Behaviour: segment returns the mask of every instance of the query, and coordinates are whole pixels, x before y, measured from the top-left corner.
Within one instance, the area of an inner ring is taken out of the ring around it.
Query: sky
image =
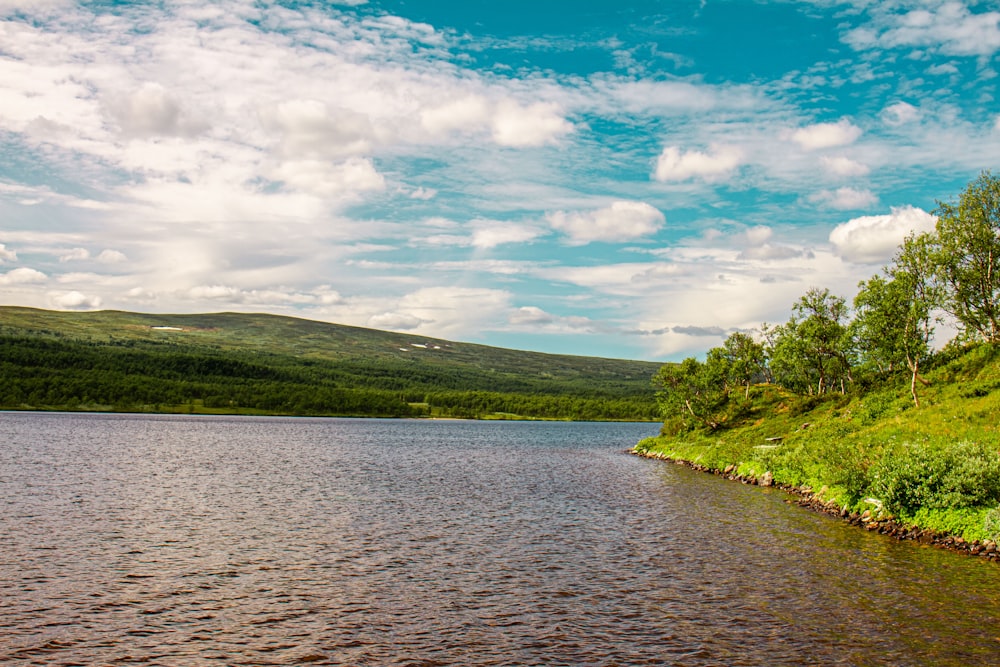
[[[916,0],[613,0],[355,0],[340,3],[257,0],[164,0],[142,1],[0,0],[0,304],[67,310],[115,309],[156,313],[265,312],[470,342],[548,352],[667,361],[702,355],[732,332],[787,321],[794,301],[815,286],[852,300],[859,282],[881,271],[907,233],[933,229],[936,202],[954,200],[984,169],[1000,170],[1000,104],[997,100],[1000,9],[993,3]]]

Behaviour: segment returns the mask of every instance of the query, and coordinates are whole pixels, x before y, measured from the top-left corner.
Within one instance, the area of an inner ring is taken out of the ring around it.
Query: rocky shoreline
[[[861,514],[849,512],[832,501],[824,502],[819,494],[808,486],[798,487],[775,482],[771,473],[767,471],[760,477],[737,474],[735,463],[720,470],[686,460],[673,458],[657,452],[644,452],[631,449],[627,453],[641,457],[667,461],[699,471],[713,474],[746,484],[777,488],[786,491],[797,498],[791,501],[801,507],[841,518],[851,524],[867,530],[890,536],[900,540],[909,540],[982,558],[995,562],[1000,561],[1000,547],[993,541],[971,542],[950,534],[898,523],[892,517],[879,517],[867,510]]]

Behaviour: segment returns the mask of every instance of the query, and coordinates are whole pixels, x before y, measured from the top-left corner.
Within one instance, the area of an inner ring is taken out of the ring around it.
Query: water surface
[[[411,421],[0,413],[0,663],[15,665],[740,665],[1000,665],[1000,566],[871,534],[787,504],[781,491],[744,486],[674,465],[625,455],[625,449],[657,429],[649,424]]]

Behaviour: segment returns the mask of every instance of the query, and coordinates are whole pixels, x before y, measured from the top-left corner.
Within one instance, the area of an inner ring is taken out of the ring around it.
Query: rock
[[[774,482],[773,475],[770,471],[766,471],[760,479],[759,483],[761,486],[768,487],[772,486]]]
[[[730,474],[736,470],[736,465],[734,464],[730,464],[724,469],[724,473],[726,474]]]

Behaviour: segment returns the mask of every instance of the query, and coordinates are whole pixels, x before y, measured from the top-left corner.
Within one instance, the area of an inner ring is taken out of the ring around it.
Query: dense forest
[[[677,365],[664,365],[655,377],[664,424],[661,437],[640,443],[639,450],[659,453],[721,471],[738,471],[755,478],[765,474],[776,483],[816,490],[820,501],[873,517],[893,516],[922,526],[977,539],[1000,541],[1000,437],[996,417],[1000,409],[1000,179],[986,171],[968,185],[956,202],[938,204],[935,230],[907,237],[883,271],[860,284],[852,307],[825,288],[812,288],[793,305],[791,318],[783,325],[762,325],[758,332],[735,332],[701,361],[692,357]],[[945,321],[959,333],[944,345],[934,345],[935,326]]]
[[[18,308],[0,308],[0,407],[7,409],[40,409],[406,417],[520,418],[596,420],[654,420],[658,417],[649,380],[658,364],[513,351],[272,316],[230,314],[175,316],[122,313],[61,313]]]

